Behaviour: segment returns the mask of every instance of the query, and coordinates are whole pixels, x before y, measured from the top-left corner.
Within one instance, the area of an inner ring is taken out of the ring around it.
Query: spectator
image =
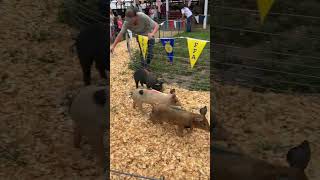
[[[122,27],[122,23],[123,25],[122,19],[120,15],[119,14],[117,20],[118,28],[121,29]]]
[[[191,11],[187,6],[188,5],[183,5],[185,6],[181,9],[182,17],[182,18],[186,17],[187,19],[186,31],[189,32],[191,32],[191,28],[192,22],[191,23],[192,19],[192,15],[193,15]]]
[[[114,39],[114,32],[115,34],[114,30],[115,32],[114,25],[114,15],[111,9],[110,10],[110,38],[112,42]]]
[[[151,6],[149,10],[149,14],[150,18],[154,20],[155,18],[155,10],[153,6]]]
[[[154,5],[153,10],[154,8],[154,19],[157,20],[158,20],[158,17],[159,15],[157,6]]]
[[[161,12],[160,10],[161,17],[159,17],[163,19],[166,18],[166,7],[165,3],[162,3],[161,6]]]
[[[161,7],[162,3],[161,0],[156,0],[157,11],[160,12],[161,12]]]
[[[150,15],[150,13],[151,5],[147,5],[144,11],[146,15],[147,14]]]
[[[148,67],[153,57],[153,47],[155,43],[155,39],[154,37],[159,28],[159,25],[153,20],[150,17],[143,13],[138,11],[138,9],[133,7],[129,7],[126,11],[125,16],[125,20],[122,26],[122,28],[120,32],[117,36],[114,43],[111,47],[111,48],[110,52],[113,53],[114,49],[116,46],[121,40],[123,36],[127,31],[128,29],[132,31],[134,33],[140,35],[148,36],[149,40],[148,41],[148,49],[146,57],[146,63],[142,57],[141,63],[143,67]],[[141,51],[141,46],[140,49]]]
[[[142,12],[142,9],[141,4],[139,0],[135,0],[135,7],[139,10],[137,11]]]

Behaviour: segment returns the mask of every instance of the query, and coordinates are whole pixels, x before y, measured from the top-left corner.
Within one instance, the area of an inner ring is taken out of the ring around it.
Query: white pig
[[[163,93],[159,91],[147,89],[135,89],[132,93],[133,104],[133,108],[135,108],[137,105],[141,111],[143,103],[154,105],[157,104],[164,104],[171,105],[180,106],[181,104],[177,97],[175,93],[175,89],[171,89],[170,92],[170,94]]]

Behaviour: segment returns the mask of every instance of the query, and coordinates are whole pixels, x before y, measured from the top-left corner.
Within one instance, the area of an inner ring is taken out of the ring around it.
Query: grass
[[[187,39],[175,39],[174,54],[173,64],[170,64],[168,61],[167,55],[160,41],[155,43],[154,50],[154,56],[152,61],[151,66],[152,71],[156,73],[160,77],[164,79],[168,83],[176,83],[185,88],[192,90],[210,90],[210,83],[209,79],[210,73],[210,45],[211,44],[207,43],[193,69],[191,69],[189,58],[189,54],[187,46]],[[188,37],[206,40],[210,39],[210,35],[209,31],[200,31],[202,32],[181,33],[175,37]],[[136,69],[140,67],[140,56],[139,51],[135,51],[133,55],[133,60],[129,66],[132,69]]]
[[[195,32],[184,32],[179,34],[179,36],[189,37],[194,38],[205,40],[208,40],[209,42],[210,38],[210,32],[209,34],[208,30],[205,30],[201,31],[201,29],[197,28],[197,31]]]

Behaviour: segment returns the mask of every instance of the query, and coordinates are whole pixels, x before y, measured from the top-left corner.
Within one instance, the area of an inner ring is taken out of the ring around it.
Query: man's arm
[[[157,32],[159,29],[159,25],[160,24],[156,23],[152,32],[152,36],[154,36]]]
[[[149,34],[150,36],[154,36],[157,32],[159,29],[159,24],[156,22],[151,18],[145,14],[144,13],[142,14],[143,18],[147,19],[147,21],[151,24],[149,25],[154,25],[153,31],[150,33]]]
[[[122,40],[123,35],[121,31],[117,36],[112,46],[112,49],[114,49],[118,43]]]
[[[181,17],[183,20],[184,16],[184,11],[185,10],[181,9]]]
[[[114,42],[111,47],[111,53],[113,53],[113,51],[116,46],[122,39],[123,35],[127,30],[127,23],[125,20],[122,26],[121,30],[117,36]]]

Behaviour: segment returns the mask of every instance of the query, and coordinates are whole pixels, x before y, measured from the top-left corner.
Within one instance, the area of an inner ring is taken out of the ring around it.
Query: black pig
[[[141,68],[141,69],[136,70],[134,74],[134,79],[136,84],[136,88],[138,88],[139,81],[142,87],[145,83],[147,87],[147,88],[151,88],[158,91],[163,92],[163,81],[157,79],[157,78],[153,73],[146,69],[145,68]]]
[[[109,33],[108,26],[104,24],[93,24],[82,30],[80,32],[76,39],[75,45],[83,73],[83,80],[86,86],[91,85],[91,67],[94,61],[97,70],[102,78],[107,79],[107,70],[109,73],[110,69],[109,57],[108,50],[109,52],[108,45],[108,38]]]
[[[287,161],[289,166],[285,166],[274,164],[258,159],[253,158],[248,155],[238,153],[229,151],[222,148],[218,148],[215,146],[212,147],[212,151],[214,158],[213,163],[214,171],[213,169],[214,174],[213,179],[224,180],[309,180],[304,171],[309,163],[311,157],[310,146],[308,141],[303,141],[301,144],[290,149],[287,154]]]

